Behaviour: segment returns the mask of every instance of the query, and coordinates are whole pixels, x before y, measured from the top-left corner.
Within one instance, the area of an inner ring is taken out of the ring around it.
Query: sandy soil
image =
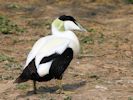
[[[0,15],[8,16],[10,20],[16,23],[21,27],[26,28],[26,31],[23,33],[15,33],[7,35],[0,33],[0,55],[5,55],[8,57],[3,61],[0,60],[0,100],[133,100],[133,53],[132,49],[133,45],[133,5],[116,2],[110,3],[89,2],[89,1],[85,0],[81,2],[81,0],[73,0],[69,2],[69,0],[55,0],[37,0],[25,0],[21,1],[15,0],[0,0]],[[53,19],[63,14],[75,16],[78,21],[89,31],[85,33],[76,32],[81,44],[81,52],[78,58],[74,59],[65,74],[63,80],[63,86],[64,90],[74,92],[67,94],[57,94],[54,92],[58,89],[56,85],[56,81],[52,80],[48,82],[37,83],[38,90],[38,94],[34,95],[32,92],[32,83],[33,82],[29,81],[23,84],[18,85],[13,83],[13,81],[21,72],[23,66],[27,55],[35,41],[41,37],[45,36],[50,33],[50,25]]]

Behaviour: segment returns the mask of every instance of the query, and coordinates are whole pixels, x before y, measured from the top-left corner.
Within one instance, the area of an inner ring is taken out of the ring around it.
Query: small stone
[[[107,87],[98,85],[96,85],[95,88],[98,89],[103,90],[107,90]]]
[[[80,62],[78,61],[75,63],[80,64]]]

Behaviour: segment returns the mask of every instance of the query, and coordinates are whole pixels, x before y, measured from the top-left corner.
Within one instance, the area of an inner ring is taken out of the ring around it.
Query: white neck
[[[76,56],[79,52],[80,48],[79,41],[77,37],[74,33],[75,32],[69,31],[64,31],[62,32],[58,31],[58,29],[56,27],[52,26],[52,35],[54,35],[68,39],[72,41],[72,43],[70,43],[70,48],[71,46],[74,51],[74,53]]]

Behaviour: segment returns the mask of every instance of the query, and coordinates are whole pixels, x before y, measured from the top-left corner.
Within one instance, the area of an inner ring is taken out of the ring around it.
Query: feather
[[[37,53],[41,52],[40,53],[40,55],[42,51],[44,54],[44,51],[46,52],[45,55],[48,56],[52,54],[53,53],[52,48],[53,47],[54,47],[57,45],[60,45],[55,42],[58,42],[56,41],[57,39],[57,37],[55,36],[48,36],[41,38],[34,44],[32,49],[28,55],[27,58],[26,63],[23,69],[25,69],[26,66],[36,57]],[[60,46],[59,52],[57,49],[57,52],[61,53],[60,52],[62,51]],[[66,38],[65,41],[62,41],[64,43],[61,44],[66,43],[64,42],[69,40],[68,39],[67,40]],[[64,40],[65,39],[63,39],[59,38],[58,38],[60,41],[61,43],[61,39],[62,40]],[[50,46],[47,44],[52,44]],[[55,43],[57,44],[55,46],[54,42]],[[43,50],[41,50],[42,48]]]
[[[35,57],[35,65],[37,69],[37,71],[39,75],[39,76],[43,77],[45,75],[49,73],[49,70],[52,63],[52,60],[54,58],[50,58],[52,59],[48,61],[42,64],[40,64],[43,58],[50,56],[54,54],[58,54],[58,55],[62,54],[69,45],[70,44],[70,40],[68,39],[63,38],[54,36],[47,36],[49,37],[42,38],[40,39],[36,42],[28,56],[25,67],[24,67],[25,69],[27,65],[28,67],[28,65]]]
[[[25,69],[25,68],[35,57],[40,48],[44,45],[45,45],[45,44],[47,41],[48,40],[52,37],[51,36],[47,36],[42,38],[41,38],[33,45],[32,49],[28,55],[27,58],[26,63],[23,69]]]
[[[43,77],[45,75],[49,73],[50,66],[51,66],[53,58],[51,61],[50,61],[46,63],[40,64],[41,60],[45,57],[49,56],[53,54],[62,54],[68,46],[69,45],[69,41],[71,40],[60,38],[53,38],[47,42],[47,44],[41,48],[40,49],[36,55],[35,59],[35,63],[37,70],[37,71],[39,75],[39,76]]]

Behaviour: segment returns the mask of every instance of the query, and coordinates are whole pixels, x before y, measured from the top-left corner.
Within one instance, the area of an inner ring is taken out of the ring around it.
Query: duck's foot
[[[62,89],[59,89],[57,90],[56,91],[57,94],[62,94]]]
[[[33,90],[33,93],[36,94],[37,94],[37,91]]]
[[[56,91],[57,94],[72,94],[76,92],[72,91],[67,91],[63,89],[62,82],[61,80],[57,80],[57,82],[59,89],[57,90]]]

